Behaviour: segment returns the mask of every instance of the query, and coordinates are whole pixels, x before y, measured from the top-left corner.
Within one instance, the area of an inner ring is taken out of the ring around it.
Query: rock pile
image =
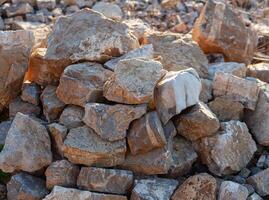
[[[268,80],[269,68],[267,63],[251,64],[257,41],[256,33],[251,26],[245,26],[244,22],[228,4],[219,0],[208,0],[195,24],[191,35],[157,31],[139,21],[131,20],[123,20],[124,12],[115,4],[101,2],[95,3],[92,9],[86,8],[86,0],[65,0],[66,11],[74,14],[58,16],[47,38],[40,36],[37,30],[0,31],[0,144],[4,147],[0,153],[0,165],[1,173],[8,176],[5,185],[0,185],[0,199],[17,200],[195,200],[252,200],[265,199],[269,197],[269,85]],[[22,15],[27,18],[42,18],[43,12],[32,14],[34,8],[47,9],[56,16],[59,11],[56,0],[28,0],[7,2],[0,0],[3,5],[6,18],[18,19]],[[218,61],[211,63],[206,54],[213,57],[215,53],[222,54],[225,60]],[[171,8],[179,3],[169,0],[165,0],[160,4],[165,8]]]

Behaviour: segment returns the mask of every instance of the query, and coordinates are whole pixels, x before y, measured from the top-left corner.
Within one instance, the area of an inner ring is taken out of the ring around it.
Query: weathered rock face
[[[211,172],[217,175],[224,175],[229,174],[240,171],[244,167],[248,164],[257,148],[255,142],[252,138],[245,123],[238,121],[230,121],[221,123],[221,127],[222,131],[215,135],[203,138],[195,143],[195,148],[199,153],[204,164],[206,164]]]
[[[78,127],[83,125],[82,119],[84,115],[84,109],[78,106],[69,105],[71,106],[66,107],[63,111],[59,119],[59,122],[69,129]]]
[[[178,133],[183,136],[189,140],[193,141],[201,138],[215,134],[218,130],[220,126],[219,121],[215,114],[209,109],[207,105],[201,102],[198,103],[198,104],[191,108],[190,108],[189,112],[181,114],[176,118],[175,122]]]
[[[50,194],[46,196],[43,200],[76,200],[74,199],[79,200],[127,200],[127,197],[119,195],[115,195],[98,193],[94,193],[92,192],[79,190],[70,188],[66,188],[58,186],[55,186]]]
[[[194,26],[192,34],[192,38],[198,43],[205,53],[223,53],[228,61],[242,62],[243,63],[249,64],[252,59],[257,43],[257,36],[255,32],[250,27],[246,27],[244,23],[240,18],[237,13],[226,4],[221,1],[209,0],[206,4],[201,13]]]
[[[26,3],[20,3],[18,4],[13,4],[5,9],[6,13],[7,16],[9,17],[13,17],[18,15],[22,15],[33,12],[33,8],[30,4]]]
[[[37,6],[39,9],[47,9],[51,10],[55,8],[56,6],[56,0],[36,0]]]
[[[48,124],[48,128],[50,132],[50,134],[52,141],[52,148],[54,151],[55,152],[62,157],[63,157],[63,144],[65,139],[67,135],[67,129],[66,127],[56,123],[54,123],[49,125]]]
[[[244,112],[244,107],[240,102],[236,102],[232,100],[221,97],[218,97],[213,100],[214,101],[209,102],[208,106],[212,111],[218,118],[221,121],[240,120],[243,116]]]
[[[131,195],[131,200],[141,200],[145,199],[164,200],[169,200],[172,195],[178,184],[177,180],[160,178],[156,178],[154,179],[143,179],[137,180],[135,181],[135,185]]]
[[[45,181],[39,178],[29,175],[25,173],[19,173],[15,175],[14,175],[8,183],[7,185],[7,189],[8,193],[7,194],[8,199],[17,200],[40,200],[46,196],[49,192],[46,188],[46,186]]]
[[[132,123],[127,137],[130,150],[131,154],[136,155],[136,154],[145,153],[153,149],[162,147],[166,144],[166,140],[161,122],[156,111],[153,111],[148,113],[141,118],[137,120],[136,120]]]
[[[247,188],[237,183],[230,181],[223,181],[221,184],[219,191],[218,199],[221,200],[229,200],[233,199],[240,200],[246,200],[248,196],[248,192]]]
[[[33,34],[29,31],[24,31],[6,31],[4,32],[0,31],[0,44],[1,48],[0,53],[0,63],[1,67],[0,72],[0,113],[2,108],[8,105],[10,101],[19,94],[23,81],[24,75],[27,69],[29,56],[34,40]]]
[[[187,199],[192,200],[192,199],[201,200],[205,199],[212,200],[216,200],[217,185],[217,181],[214,177],[210,175],[205,173],[201,173],[190,177],[181,185],[179,187],[175,192],[172,197],[171,199],[174,200],[183,200]]]
[[[22,170],[28,172],[33,172],[43,168],[51,163],[52,159],[51,147],[50,146],[51,144],[49,136],[45,127],[38,122],[32,119],[28,116],[20,113],[17,114],[13,121],[10,129],[6,138],[5,145],[0,155],[0,167],[2,171],[7,172],[13,172],[16,170]]]
[[[79,174],[79,167],[73,164],[66,160],[59,160],[61,161],[56,161],[52,163],[51,164],[46,170],[45,174],[46,176],[46,186],[48,189],[52,189],[54,186],[71,187],[76,187],[77,179],[77,178]]]
[[[254,193],[248,197],[247,200],[263,200],[262,197],[261,197],[256,193]]]
[[[112,75],[111,71],[103,68],[101,64],[87,62],[87,63],[74,64],[69,66],[65,69],[63,74],[60,79],[60,83],[57,89],[57,94],[58,98],[66,104],[72,104],[80,106],[84,106],[86,102],[93,101],[93,102],[97,100],[103,99],[102,95],[103,91],[103,86],[105,82]]]
[[[160,62],[152,60],[145,60],[138,58],[133,59],[126,59],[119,62],[116,67],[113,74],[104,85],[104,96],[109,100],[114,101],[119,103],[134,104],[139,104],[148,103],[152,99],[153,95],[154,88],[156,84],[161,78],[164,74],[164,71],[162,69],[162,65]]]
[[[154,99],[156,106],[156,108],[162,122],[165,124],[174,116],[178,114],[183,110],[188,107],[194,105],[199,102],[199,97],[201,89],[201,83],[198,75],[194,69],[188,69],[184,70],[175,72],[172,71],[167,73],[163,78],[157,85],[154,92]]]
[[[121,19],[123,16],[123,14],[120,7],[116,4],[103,2],[97,2],[92,8],[93,10],[101,13],[105,16],[112,19],[117,20],[121,20]]]
[[[133,183],[133,174],[131,171],[114,169],[109,169],[90,167],[82,167],[78,179],[77,184],[80,189],[88,190],[91,191],[108,193],[115,194],[126,194],[129,190],[131,187]]]
[[[95,61],[104,61],[114,56],[119,56],[133,49],[138,48],[139,44],[138,40],[128,31],[128,27],[125,25],[107,18],[103,15],[90,9],[84,9],[71,15],[60,17],[56,22],[53,30],[48,39],[48,49],[46,54],[46,58],[61,60],[70,60],[74,62],[82,60]],[[79,26],[80,31],[76,31]]]
[[[60,101],[56,95],[56,91],[57,87],[56,86],[48,85],[43,91],[41,96],[41,100],[43,105],[43,111],[46,118],[49,122],[54,120],[58,118],[64,108],[65,104],[61,101]]]
[[[266,169],[248,178],[247,181],[249,184],[253,185],[255,189],[260,196],[265,196],[269,195],[269,168]]]
[[[260,80],[268,83],[269,81],[269,64],[267,63],[256,63],[258,64],[249,65],[247,69],[247,75],[253,77],[260,79]]]
[[[39,98],[41,91],[40,87],[36,84],[24,83],[22,89],[21,99],[26,102],[30,103],[34,105],[38,105],[39,103]]]
[[[257,83],[253,81],[245,79],[240,78],[229,74],[223,73],[216,73],[213,83],[213,93],[215,97],[224,97],[232,100],[241,102],[244,106],[246,108],[253,110],[255,110],[256,105],[258,100],[259,90],[260,90]]]
[[[269,126],[269,86],[268,84],[264,84],[261,88],[257,104],[255,111],[246,111],[245,115],[244,116],[244,120],[253,134],[255,138],[258,143],[265,146],[269,146],[269,134],[268,130]]]
[[[210,80],[206,79],[202,79],[201,78],[202,88],[199,98],[202,102],[207,103],[208,101],[212,99],[212,83],[214,83]]]
[[[106,141],[104,140],[94,132],[94,130],[85,126],[80,127],[76,128],[70,130],[64,143],[63,151],[66,158],[73,163],[77,164],[81,164],[89,166],[96,165],[100,166],[107,167],[115,166],[121,164],[124,160],[126,149],[126,140],[120,140],[112,142]]]
[[[12,123],[12,121],[4,121],[0,123],[0,145],[4,145],[5,144],[5,140],[7,135]]]
[[[206,78],[208,75],[208,61],[206,57],[197,44],[193,41],[187,36],[183,37],[181,34],[169,33],[165,32],[165,33],[154,32],[147,37],[147,43],[152,44],[154,49],[154,56],[161,56],[162,58],[161,62],[166,70],[170,71],[174,71],[183,70],[189,68],[193,68],[196,70],[200,77]]]
[[[139,118],[146,113],[147,107],[146,105],[140,105],[136,106],[130,105],[122,105],[118,104],[114,105],[110,105],[95,103],[89,103],[85,105],[85,115],[83,119],[84,123],[95,131],[102,139],[110,141],[114,141],[124,139],[126,136],[126,132],[128,128],[130,123],[134,120]]]
[[[114,58],[108,61],[104,64],[106,68],[107,68],[114,71],[116,67],[120,61],[126,59],[138,58],[145,59],[149,59],[147,60],[153,59],[154,55],[153,52],[153,48],[152,44],[148,44],[150,45],[145,45],[137,49],[135,49],[125,54],[120,57],[116,58]]]

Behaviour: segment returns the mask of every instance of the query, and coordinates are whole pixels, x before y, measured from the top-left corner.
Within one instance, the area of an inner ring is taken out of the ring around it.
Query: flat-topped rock
[[[269,64],[267,63],[265,63],[261,62],[263,63],[252,64],[254,65],[249,65],[247,69],[247,75],[251,77],[254,77],[260,79],[260,80],[268,83],[269,81]]]
[[[83,123],[82,119],[84,115],[84,110],[83,108],[78,106],[70,105],[71,106],[67,106],[63,111],[59,119],[59,123],[63,124],[65,127],[69,128],[69,129],[78,127],[83,125]]]
[[[117,4],[102,2],[97,2],[92,8],[93,10],[101,13],[105,16],[112,19],[117,20],[121,20],[123,16],[122,10],[121,9]]]

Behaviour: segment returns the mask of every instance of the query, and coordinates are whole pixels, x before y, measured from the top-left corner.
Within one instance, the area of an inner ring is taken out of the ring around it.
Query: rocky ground
[[[197,1],[189,0],[135,1],[129,0],[107,1],[83,0],[0,0],[0,66],[0,144],[2,149],[0,155],[0,200],[170,200],[254,200],[269,199],[269,34],[269,3],[265,0],[219,0]]]

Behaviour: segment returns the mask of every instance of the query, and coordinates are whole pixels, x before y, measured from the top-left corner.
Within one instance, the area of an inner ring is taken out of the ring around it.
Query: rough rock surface
[[[77,184],[80,189],[82,189],[97,192],[101,192],[115,194],[126,194],[132,186],[133,182],[133,174],[131,171],[114,169],[109,169],[90,167],[82,167],[78,178]]]
[[[224,97],[232,100],[241,102],[244,106],[244,107],[252,110],[256,110],[255,109],[257,102],[260,89],[259,88],[257,83],[253,81],[245,79],[240,78],[229,74],[218,72],[215,76],[213,83],[213,93],[215,97]]]
[[[269,64],[267,63],[259,63],[255,64],[248,66],[247,71],[247,75],[253,77],[260,79],[260,80],[268,83],[269,81]]]
[[[162,147],[166,144],[166,140],[161,122],[156,111],[153,111],[148,113],[139,119],[134,121],[131,125],[129,131],[127,139],[131,154],[136,155],[136,154],[145,153],[153,149]]]
[[[97,2],[92,8],[93,10],[101,13],[105,16],[112,19],[117,20],[121,20],[123,16],[123,14],[120,7],[118,5],[110,3],[102,2]]]
[[[59,119],[59,123],[63,124],[63,125],[69,129],[78,127],[83,125],[82,119],[84,115],[84,109],[78,106],[70,105],[71,106],[67,106],[63,111]]]
[[[201,83],[198,75],[194,69],[186,69],[188,70],[183,70],[175,72],[172,71],[167,73],[163,78],[157,85],[155,89],[154,95],[154,99],[156,106],[157,111],[163,124],[167,123],[169,119],[178,114],[187,107],[195,105],[199,101],[199,97],[201,89]]]
[[[214,177],[210,175],[205,173],[201,173],[190,177],[185,181],[179,187],[174,193],[171,199],[174,200],[186,200],[184,199],[193,200],[191,199],[201,200],[205,199],[212,200],[216,200],[217,185],[217,181]]]
[[[12,121],[4,121],[0,123],[0,145],[4,145],[5,144],[5,140],[7,135],[12,123]]]
[[[206,103],[210,100],[212,99],[212,85],[213,81],[206,79],[201,79],[202,87],[202,88],[199,98],[202,102]]]
[[[248,183],[254,186],[255,189],[260,196],[265,196],[269,195],[269,168],[266,169],[254,175],[249,177],[247,180]]]
[[[99,193],[95,193],[88,191],[84,191],[70,188],[66,188],[58,186],[55,186],[50,194],[46,196],[43,200],[86,200],[126,200],[128,199],[124,196],[118,195],[105,194]]]
[[[139,44],[137,38],[130,33],[127,26],[119,22],[114,21],[105,17],[104,15],[89,9],[84,9],[71,15],[60,17],[56,22],[53,30],[48,39],[48,45],[47,52],[45,57],[50,59],[67,60],[74,62],[82,60],[95,61],[105,61],[114,56],[119,56],[133,49],[138,48]],[[80,31],[77,31],[78,27]]]
[[[21,31],[5,31],[7,32],[0,31],[0,47],[1,45],[0,54],[0,63],[1,67],[0,72],[0,113],[3,107],[7,106],[11,100],[19,94],[23,81],[25,72],[26,72],[28,65],[29,56],[34,40],[33,34],[29,31],[19,30]]]
[[[112,142],[106,141],[104,140],[94,132],[94,130],[85,126],[71,129],[66,138],[64,142],[63,152],[66,158],[73,163],[87,165],[87,166],[96,165],[100,166],[107,167],[115,166],[121,164],[124,160],[126,149],[126,144],[125,140],[120,140]]]
[[[218,199],[221,200],[229,200],[233,199],[240,200],[246,200],[248,196],[248,192],[247,188],[237,183],[230,181],[223,181],[221,184],[219,191]]]
[[[150,179],[143,179],[137,180],[136,179],[134,188],[132,191],[131,198],[129,199],[134,200],[142,200],[146,199],[163,200],[169,200],[172,195],[178,184],[179,183],[175,180],[171,179],[158,178]]]
[[[132,59],[126,59],[119,62],[115,68],[114,73],[107,81],[104,86],[104,95],[108,100],[113,101],[120,103],[131,104],[139,104],[148,103],[153,98],[153,94],[154,88],[157,82],[161,79],[164,74],[163,68],[161,63],[157,61],[151,60],[146,60],[138,58]]]
[[[154,52],[154,56],[157,57],[159,56],[162,57],[161,62],[166,70],[170,71],[174,71],[183,70],[189,68],[193,68],[196,70],[200,77],[205,78],[208,76],[208,61],[206,57],[197,44],[193,41],[187,36],[183,37],[181,34],[169,33],[166,32],[162,33],[158,32],[154,32],[148,36],[147,41],[148,43],[153,45]]]
[[[55,152],[62,157],[63,157],[63,144],[65,139],[67,135],[67,129],[66,127],[56,123],[51,123],[53,124],[48,125],[48,128],[50,133],[52,145],[52,148],[54,151]]]
[[[25,173],[22,172],[12,176],[11,180],[7,183],[7,196],[9,200],[40,200],[48,194],[49,192],[46,188],[46,186],[45,181],[39,178],[29,175]]]
[[[218,130],[220,126],[219,120],[218,119],[214,113],[209,109],[207,105],[201,102],[198,103],[198,104],[191,108],[190,109],[188,113],[183,113],[178,116],[175,121],[176,121],[175,125],[179,134],[192,141],[208,136],[215,134]]]
[[[103,91],[103,86],[105,82],[112,75],[111,71],[103,68],[101,64],[87,62],[85,63],[81,63],[68,66],[64,71],[60,79],[60,83],[57,89],[57,94],[58,98],[66,104],[72,104],[84,107],[85,103],[90,101],[94,102],[97,100],[103,99],[102,95]]]
[[[85,114],[83,119],[84,123],[95,131],[101,138],[105,140],[112,141],[120,140],[125,138],[127,133],[126,133],[130,123],[134,120],[139,118],[146,113],[146,109],[147,109],[146,105],[140,105],[136,106],[132,105],[125,105],[119,104],[113,105],[109,105],[97,103],[89,103],[85,105]]]
[[[222,175],[231,174],[239,171],[248,164],[257,148],[255,142],[252,138],[245,123],[238,121],[230,121],[221,123],[221,131],[215,135],[203,138],[195,143],[195,148],[199,153],[204,164],[206,164],[211,172],[217,175]]]
[[[24,83],[22,87],[22,90],[21,99],[26,102],[36,105],[40,104],[39,103],[39,97],[41,92],[40,87],[36,84],[34,84]]]
[[[54,186],[71,187],[76,187],[77,180],[78,174],[79,176],[80,171],[79,167],[73,164],[66,160],[61,160],[51,163],[50,166],[46,169],[45,173],[46,177],[46,186],[48,189],[52,189]]]
[[[17,114],[13,121],[10,129],[6,138],[5,144],[3,149],[0,155],[0,167],[2,171],[7,172],[13,172],[16,170],[21,170],[29,172],[33,172],[43,168],[48,165],[52,162],[51,144],[49,136],[47,131],[45,127],[38,122],[32,119],[28,116],[20,113]]]
[[[244,63],[249,64],[252,59],[257,43],[257,37],[256,32],[253,31],[251,27],[246,27],[244,22],[238,15],[228,4],[221,1],[209,0],[206,4],[201,13],[198,19],[196,20],[192,34],[192,38],[198,43],[205,53],[223,53],[228,61],[240,62]]]

